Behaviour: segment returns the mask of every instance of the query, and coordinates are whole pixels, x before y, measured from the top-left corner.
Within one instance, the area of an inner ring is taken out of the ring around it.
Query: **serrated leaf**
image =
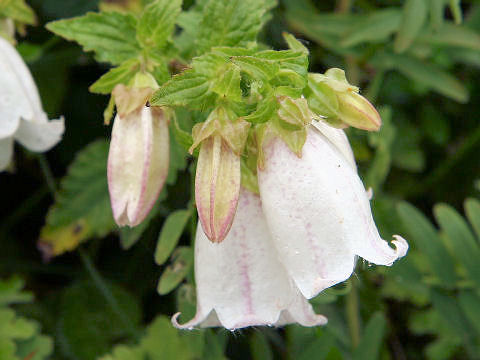
[[[211,0],[203,7],[202,18],[199,25],[197,39],[198,53],[202,53],[207,51],[214,46],[245,46],[255,41],[258,33],[263,25],[264,15],[268,7],[263,0]]]
[[[0,309],[0,338],[6,338],[18,340],[27,339],[33,336],[37,332],[38,328],[37,324],[33,322],[27,320],[16,316],[15,312],[11,309],[6,308],[4,309]]]
[[[242,101],[242,91],[240,86],[241,78],[240,72],[240,68],[232,64],[228,64],[226,68],[221,73],[217,79],[213,84],[212,89],[217,94],[221,97],[233,101]]]
[[[23,0],[2,0],[0,3],[0,15],[7,18],[10,18],[18,22],[26,24],[33,25],[36,23],[36,18],[34,13],[31,7]]]
[[[306,77],[308,70],[308,58],[307,53],[299,51],[287,50],[276,51],[272,50],[263,50],[265,51],[257,52],[254,56],[257,58],[272,61],[280,65],[280,69],[288,69],[293,71],[302,77]]]
[[[54,204],[47,213],[46,224],[42,229],[40,236],[40,245],[46,257],[55,256],[74,249],[83,241],[92,236],[103,237],[116,227],[112,216],[108,191],[106,172],[108,149],[108,143],[102,139],[90,144],[78,153],[61,184],[60,191]]]
[[[307,55],[309,54],[309,50],[304,46],[302,42],[301,42],[297,39],[292,34],[286,33],[282,33],[283,37],[287,43],[290,49],[294,51],[301,52]]]
[[[424,25],[427,18],[428,10],[428,5],[426,1],[422,0],[407,0],[403,6],[403,12],[400,27],[396,36],[394,44],[394,50],[398,53],[404,52],[413,42]]]
[[[165,221],[159,236],[155,252],[155,262],[159,265],[161,265],[167,261],[177,244],[191,215],[191,211],[187,210],[177,210],[170,214]]]
[[[348,34],[346,34],[340,44],[342,47],[351,47],[366,42],[377,42],[384,41],[397,30],[400,25],[402,15],[400,10],[392,8],[386,8],[388,9],[378,10],[363,17],[362,20],[357,23]]]
[[[17,356],[21,359],[36,360],[40,360],[49,359],[49,356],[52,354],[54,346],[53,344],[53,340],[48,336],[36,334],[35,336],[27,340],[23,341],[17,342]]]
[[[136,298],[117,285],[108,284],[109,291],[115,299],[124,318],[120,317],[105,300],[100,290],[88,281],[77,283],[67,288],[63,293],[57,327],[63,341],[59,344],[65,355],[81,360],[95,359],[98,355],[106,353],[116,340],[131,335],[125,323],[126,318],[129,322],[129,326],[136,328],[139,324],[141,316],[141,310]]]
[[[182,0],[155,0],[145,7],[137,26],[137,38],[140,44],[147,49],[150,48],[162,49],[172,35],[177,17],[181,10]]]
[[[78,42],[83,47],[85,51],[94,51],[96,55],[96,59],[101,62],[109,62],[114,65],[118,65],[127,60],[138,57],[141,50],[136,38],[136,32],[137,20],[133,15],[114,12],[96,13],[90,12],[83,16],[51,22],[46,25],[47,29],[69,40]]]
[[[434,213],[436,218],[442,229],[447,235],[446,239],[450,242],[450,248],[454,250],[454,255],[465,268],[471,280],[480,288],[480,267],[478,262],[480,258],[480,248],[479,244],[475,239],[464,219],[451,207],[445,204],[439,204],[434,207]]]
[[[238,66],[239,66],[242,71],[244,71],[250,75],[256,80],[260,80],[267,81],[271,79],[276,75],[279,70],[279,64],[275,62],[264,59],[258,58],[254,56],[237,56],[231,58],[231,61]]]
[[[189,247],[180,247],[174,252],[172,260],[172,264],[167,267],[161,276],[159,282],[157,290],[160,295],[164,295],[167,294],[176,288],[180,283],[186,277],[190,271],[193,265],[193,250]]]
[[[450,287],[454,287],[456,282],[455,268],[453,260],[438,236],[433,226],[421,212],[411,205],[405,202],[401,202],[397,207],[397,211],[407,231],[411,244],[418,248],[425,256],[424,260],[428,263],[433,274],[439,278],[444,286]]]
[[[192,70],[187,70],[177,75],[176,75],[170,80],[158,89],[153,95],[150,100],[150,104],[153,106],[182,106],[198,104],[201,100],[208,96],[210,92],[209,90],[210,84],[206,76],[197,73]]]
[[[378,359],[380,351],[382,344],[382,340],[385,335],[386,325],[387,325],[386,320],[384,316],[381,312],[376,312],[370,319],[365,327],[363,336],[358,346],[355,350],[353,354],[353,360],[373,360]]]
[[[121,84],[127,85],[131,79],[135,76],[136,72],[139,70],[140,64],[137,59],[130,59],[121,64],[120,66],[113,68],[103,75],[94,83],[89,87],[89,90],[94,93],[105,94],[110,94],[113,90],[116,85]]]

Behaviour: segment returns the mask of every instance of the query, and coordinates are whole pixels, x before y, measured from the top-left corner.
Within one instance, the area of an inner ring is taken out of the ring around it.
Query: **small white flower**
[[[197,291],[197,313],[193,319],[181,326],[177,321],[179,314],[174,315],[172,322],[176,327],[190,329],[196,327],[223,326],[229,330],[258,325],[268,325],[277,326],[289,323],[299,323],[305,326],[323,325],[328,321],[324,316],[315,314],[311,306],[288,275],[286,270],[279,260],[263,214],[259,197],[242,188],[240,195],[236,215],[229,233],[222,243],[214,243],[209,240],[199,224],[197,231],[195,249],[195,272]]]
[[[263,209],[274,246],[278,254],[279,259],[304,296],[309,299],[325,289],[349,278],[353,271],[357,255],[374,264],[390,265],[397,259],[405,255],[409,247],[404,239],[398,236],[392,242],[395,248],[390,247],[380,236],[373,219],[367,193],[358,175],[350,146],[343,131],[320,122],[309,126],[307,138],[300,158],[291,151],[279,137],[264,145],[265,157],[265,168],[258,171],[259,186]]]
[[[126,225],[135,226],[144,220],[156,201],[167,177],[169,164],[169,140],[168,123],[163,110],[142,106],[124,116],[117,114],[113,126],[109,152],[107,173],[111,204],[114,218],[118,225],[122,226]]]
[[[64,122],[63,118],[56,120],[49,121],[42,107],[38,90],[28,68],[14,47],[0,36],[0,171],[4,170],[12,159],[14,139],[16,140],[28,149],[35,152],[43,152],[48,150],[59,142],[64,131]]]

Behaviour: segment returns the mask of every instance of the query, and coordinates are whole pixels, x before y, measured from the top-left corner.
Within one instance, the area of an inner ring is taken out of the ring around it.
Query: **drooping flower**
[[[143,221],[155,203],[167,177],[169,164],[169,140],[168,119],[165,111],[159,108],[147,107],[145,104],[152,91],[148,89],[129,89],[121,84],[115,90],[118,113],[114,121],[108,159],[107,173],[111,204],[114,218],[118,225],[136,226]]]
[[[268,143],[264,144],[265,161],[264,168],[258,170],[258,179],[263,211],[279,259],[303,295],[310,299],[326,288],[348,279],[353,272],[357,255],[374,264],[389,265],[407,253],[408,245],[402,237],[396,236],[392,243],[395,248],[390,247],[380,236],[373,219],[367,193],[357,173],[351,149],[343,131],[321,122],[307,128],[307,138],[302,150],[302,156],[298,157],[278,138],[274,138]]]
[[[12,159],[14,140],[16,140],[28,149],[35,152],[44,152],[50,149],[59,142],[64,131],[64,118],[49,121],[47,116],[43,110],[38,90],[28,68],[14,47],[0,36],[0,171],[4,171]]]
[[[174,315],[172,322],[176,327],[190,329],[196,327],[222,326],[228,329],[234,329],[257,325],[283,325],[289,323],[299,323],[305,326],[313,326],[326,324],[325,316],[315,314],[311,306],[288,275],[284,265],[280,262],[262,211],[260,197],[242,188],[240,195],[237,211],[230,231],[222,243],[214,243],[209,240],[200,225],[197,228],[195,248],[195,272],[197,291],[197,313],[193,319],[182,325],[177,322],[179,314]]]

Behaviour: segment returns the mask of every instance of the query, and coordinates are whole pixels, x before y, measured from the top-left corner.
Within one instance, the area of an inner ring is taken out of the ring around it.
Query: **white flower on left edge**
[[[12,157],[14,140],[16,140],[28,149],[35,152],[43,152],[50,149],[59,142],[64,131],[64,122],[63,118],[56,120],[49,121],[43,110],[38,90],[28,68],[14,47],[7,41],[0,37],[0,171],[4,170],[10,162]]]

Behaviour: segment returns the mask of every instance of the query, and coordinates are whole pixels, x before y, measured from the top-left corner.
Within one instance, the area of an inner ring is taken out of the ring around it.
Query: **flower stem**
[[[55,179],[51,170],[50,166],[46,157],[44,154],[38,154],[37,157],[39,164],[47,185],[53,197],[55,198],[57,194],[57,189]]]
[[[352,348],[354,349],[358,346],[360,339],[360,322],[359,315],[358,294],[358,290],[354,278],[351,278],[349,281],[351,289],[346,298],[346,311],[347,321],[350,333]]]
[[[86,251],[82,247],[78,247],[78,252],[85,268],[89,274],[92,279],[94,283],[101,293],[107,302],[126,328],[135,339],[139,339],[139,333],[135,327],[130,319],[126,316],[124,312],[120,307],[118,302],[105,281],[101,275],[95,267],[90,257]]]

